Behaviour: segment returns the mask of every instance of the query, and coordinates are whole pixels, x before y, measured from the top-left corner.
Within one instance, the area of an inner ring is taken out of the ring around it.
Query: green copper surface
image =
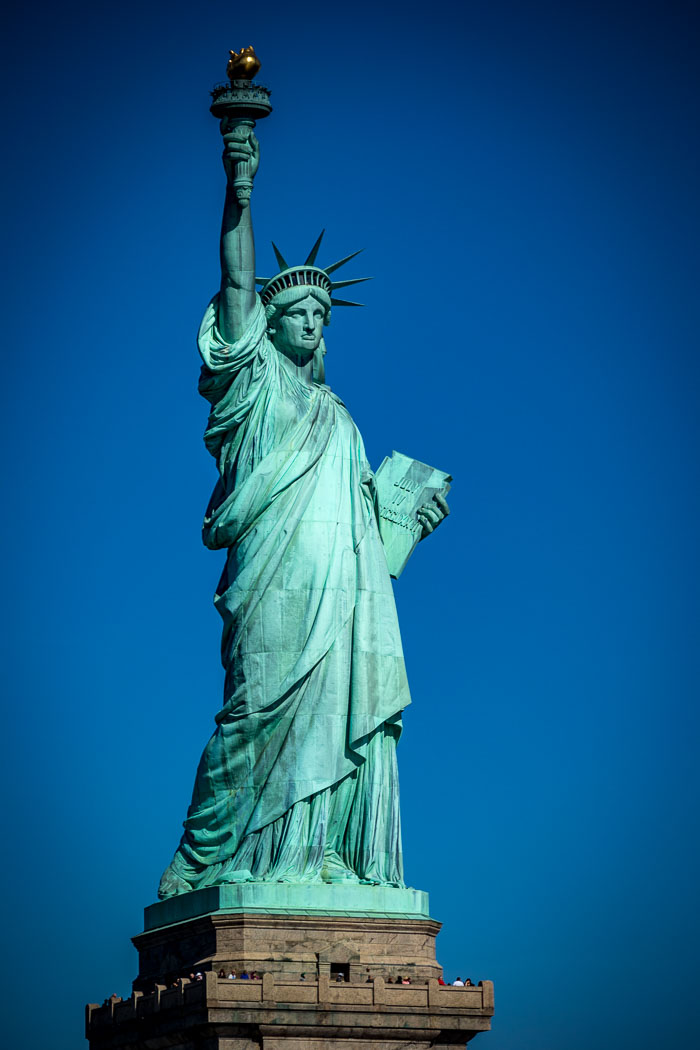
[[[220,476],[205,517],[203,537],[208,548],[228,551],[214,602],[223,619],[224,702],[200,762],[182,840],[160,883],[159,896],[165,900],[218,886],[234,900],[283,910],[323,899],[327,909],[364,911],[389,894],[376,913],[407,913],[426,906],[404,889],[396,753],[402,712],[410,700],[394,598],[380,526],[377,487],[358,430],[341,400],[324,384],[323,329],[330,319],[330,289],[313,285],[282,287],[262,303],[255,291],[255,252],[249,199],[240,200],[241,168],[251,185],[260,160],[252,122],[222,120],[227,188],[221,237],[222,286],[207,308],[198,337],[203,364],[199,389],[211,406],[204,442],[217,463]],[[428,535],[447,513],[446,503],[435,500],[415,509],[418,536]],[[397,893],[407,894],[412,906],[396,906]]]
[[[417,890],[378,886],[311,884],[250,883],[250,884],[214,886],[169,898],[146,908],[144,915],[144,930],[151,930],[207,914],[224,913],[311,915],[349,915],[382,918],[401,918],[424,919],[430,917],[428,894]]]

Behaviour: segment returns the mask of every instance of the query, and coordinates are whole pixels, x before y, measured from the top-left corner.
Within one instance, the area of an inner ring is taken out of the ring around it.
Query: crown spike
[[[331,289],[334,290],[338,288],[342,288],[350,286],[355,284],[374,279],[375,278],[369,277],[361,278],[349,280],[334,282],[331,283]]]
[[[285,270],[289,268],[288,264],[277,247],[274,242],[271,242],[277,261],[281,271]]]
[[[304,265],[314,265],[322,239],[325,233],[325,227],[321,232],[304,263]]]
[[[359,250],[351,254],[337,262],[327,267],[323,268],[326,273],[329,274],[333,272],[345,264],[365,249],[359,249]]]
[[[271,278],[266,278],[256,277],[254,281],[258,284],[264,285],[268,283],[270,279]]]
[[[358,303],[344,300],[340,299],[331,298],[331,305],[338,306],[351,306],[360,307],[366,305]]]

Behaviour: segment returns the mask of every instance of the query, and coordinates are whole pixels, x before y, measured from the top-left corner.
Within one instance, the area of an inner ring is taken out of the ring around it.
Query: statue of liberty
[[[260,159],[252,124],[241,122],[223,136],[227,187],[221,236],[221,288],[207,308],[198,337],[203,364],[199,390],[212,406],[204,442],[217,463],[220,476],[205,516],[203,538],[209,549],[226,549],[227,559],[214,601],[223,621],[224,702],[199,765],[181,843],[160,882],[161,899],[208,886],[242,882],[350,882],[403,887],[396,750],[403,710],[410,700],[393,591],[382,537],[376,485],[359,433],[344,404],[324,383],[324,332],[334,305],[353,305],[333,297],[334,290],[356,281],[333,282],[331,275],[352,255],[324,269],[315,265],[320,238],[303,264],[289,267],[275,247],[280,271],[256,293],[254,242],[250,206],[236,191],[242,170],[252,183]],[[417,510],[421,538],[431,533],[449,511],[440,493]]]

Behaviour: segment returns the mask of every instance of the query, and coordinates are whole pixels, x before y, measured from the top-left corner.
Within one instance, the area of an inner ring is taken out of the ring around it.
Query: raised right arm
[[[255,290],[255,250],[250,205],[240,206],[233,183],[238,163],[248,163],[253,177],[257,170],[259,159],[259,145],[251,128],[244,126],[239,126],[224,134],[223,162],[227,177],[227,185],[220,240],[221,282],[218,316],[218,328],[225,341],[232,343],[241,337],[247,329],[256,303]]]

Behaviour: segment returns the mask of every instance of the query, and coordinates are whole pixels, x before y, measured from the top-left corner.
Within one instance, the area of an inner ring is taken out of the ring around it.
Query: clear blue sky
[[[217,239],[223,184],[217,124],[208,112],[208,90],[224,76],[227,49],[255,43],[276,111],[259,129],[263,158],[253,201],[261,271],[274,266],[269,240],[300,261],[323,225],[328,231],[321,264],[365,246],[350,275],[375,275],[361,291],[367,309],[336,311],[328,336],[327,379],[353,412],[375,467],[394,448],[453,473],[452,517],[417,553],[396,588],[413,695],[400,752],[407,880],[430,893],[446,973],[496,981],[495,1031],[477,1041],[486,1050],[686,1049],[697,1035],[698,849],[698,243],[698,14],[696,4],[474,3],[124,3],[31,4],[10,19],[16,34],[4,51],[6,160],[0,173],[9,235],[2,295],[6,357],[2,424],[7,438],[3,657],[9,754],[4,764],[4,1033],[13,1050],[80,1047],[83,1002],[129,991],[137,960],[130,944],[178,840],[197,762],[220,702],[219,621],[211,603],[222,562],[201,546],[199,529],[216,471],[201,442],[207,408],[197,394],[196,327],[218,279]]]

